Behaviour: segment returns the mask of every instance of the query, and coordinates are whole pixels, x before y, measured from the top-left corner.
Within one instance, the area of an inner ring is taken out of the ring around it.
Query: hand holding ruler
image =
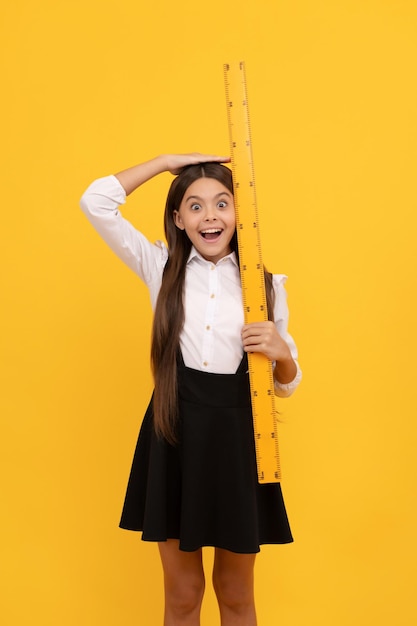
[[[268,316],[260,238],[252,150],[245,70],[244,62],[224,65],[224,76],[231,154],[240,266],[245,323],[266,321]],[[275,409],[272,364],[263,353],[248,353],[250,383],[258,477],[260,483],[280,482],[281,474],[277,430],[277,413]]]

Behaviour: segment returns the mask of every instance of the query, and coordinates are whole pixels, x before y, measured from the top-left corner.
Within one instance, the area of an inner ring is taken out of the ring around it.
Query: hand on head
[[[230,162],[230,157],[224,156],[205,154],[194,152],[196,153],[166,155],[166,168],[172,175],[178,175],[184,167],[201,163],[213,162],[224,163]]]

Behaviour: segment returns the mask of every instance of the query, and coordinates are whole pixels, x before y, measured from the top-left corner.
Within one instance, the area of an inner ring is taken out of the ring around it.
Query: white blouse
[[[243,355],[241,332],[244,322],[240,276],[235,253],[231,253],[216,264],[206,260],[193,247],[187,263],[184,292],[185,323],[180,336],[180,345],[186,366],[197,370],[225,374],[236,372]],[[163,270],[168,257],[166,244],[160,241],[153,244],[129,222],[121,216],[119,206],[127,201],[125,190],[115,176],[108,176],[94,181],[81,197],[81,208],[96,230],[111,248],[145,283],[149,290],[153,309],[156,303],[162,279]],[[275,393],[281,397],[289,396],[299,384],[302,375],[297,360],[297,348],[287,329],[288,323],[288,310],[284,285],[287,279],[286,275],[273,275],[275,298],[274,319],[278,331],[289,347],[297,366],[297,373],[293,381],[284,385],[275,380]]]

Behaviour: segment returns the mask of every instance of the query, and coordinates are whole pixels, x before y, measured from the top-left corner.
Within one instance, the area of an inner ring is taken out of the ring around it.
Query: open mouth
[[[203,231],[200,231],[200,235],[207,241],[213,241],[217,240],[223,231],[223,229],[217,228],[213,228],[211,229],[207,229]]]

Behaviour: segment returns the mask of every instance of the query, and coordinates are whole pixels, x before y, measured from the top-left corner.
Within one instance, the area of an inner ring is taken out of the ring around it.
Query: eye
[[[200,209],[201,207],[202,206],[196,203],[193,203],[190,207],[192,211],[196,211]]]
[[[226,208],[227,206],[227,202],[223,200],[224,201],[220,201],[217,206],[220,208]]]

